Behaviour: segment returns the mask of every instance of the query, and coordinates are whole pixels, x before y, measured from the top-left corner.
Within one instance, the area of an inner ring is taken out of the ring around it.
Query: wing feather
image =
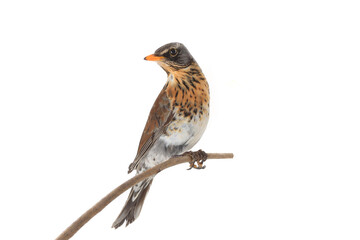
[[[137,154],[132,164],[130,164],[128,172],[132,172],[138,165],[140,161],[148,152],[161,135],[166,132],[166,130],[174,115],[173,111],[171,109],[171,102],[167,95],[164,87],[158,96],[151,110],[146,124],[140,141]]]

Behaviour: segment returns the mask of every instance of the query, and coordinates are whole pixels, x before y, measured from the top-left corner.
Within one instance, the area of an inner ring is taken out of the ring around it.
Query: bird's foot
[[[200,170],[198,169],[203,169],[207,166],[204,165],[204,163],[207,159],[207,154],[203,151],[201,149],[195,152],[189,151],[184,153],[183,155],[186,156],[190,156],[192,159],[190,163],[190,166],[188,170],[189,170],[193,168]]]

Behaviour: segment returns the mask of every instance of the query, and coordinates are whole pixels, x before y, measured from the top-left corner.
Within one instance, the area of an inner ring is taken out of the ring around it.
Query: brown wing
[[[174,116],[173,112],[171,110],[171,104],[169,99],[165,91],[165,86],[158,96],[151,110],[145,127],[140,141],[138,151],[133,163],[130,164],[129,168],[128,173],[132,172],[138,165],[143,156],[144,156],[158,139],[166,130],[170,122]]]

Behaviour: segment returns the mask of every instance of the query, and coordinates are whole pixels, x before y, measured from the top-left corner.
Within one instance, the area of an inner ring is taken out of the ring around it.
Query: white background
[[[142,131],[152,104],[166,80],[166,74],[158,65],[142,59],[165,43],[176,41],[184,43],[203,69],[211,88],[211,118],[206,133],[196,147],[211,152],[234,152],[235,158],[231,160],[209,160],[205,171],[186,171],[187,165],[180,165],[163,172],[156,177],[139,218],[129,227],[116,230],[110,228],[127,198],[127,193],[118,198],[80,230],[72,239],[343,239],[360,239],[360,233],[360,67],[360,8],[355,1],[175,1],[0,1],[0,227],[0,239],[53,239],[79,216],[119,184],[128,179],[127,168],[135,156]]]

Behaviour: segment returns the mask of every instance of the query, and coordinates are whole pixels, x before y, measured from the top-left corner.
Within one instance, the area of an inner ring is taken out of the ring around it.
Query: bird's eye
[[[169,51],[171,57],[175,57],[178,53],[178,52],[175,48],[171,48]]]

